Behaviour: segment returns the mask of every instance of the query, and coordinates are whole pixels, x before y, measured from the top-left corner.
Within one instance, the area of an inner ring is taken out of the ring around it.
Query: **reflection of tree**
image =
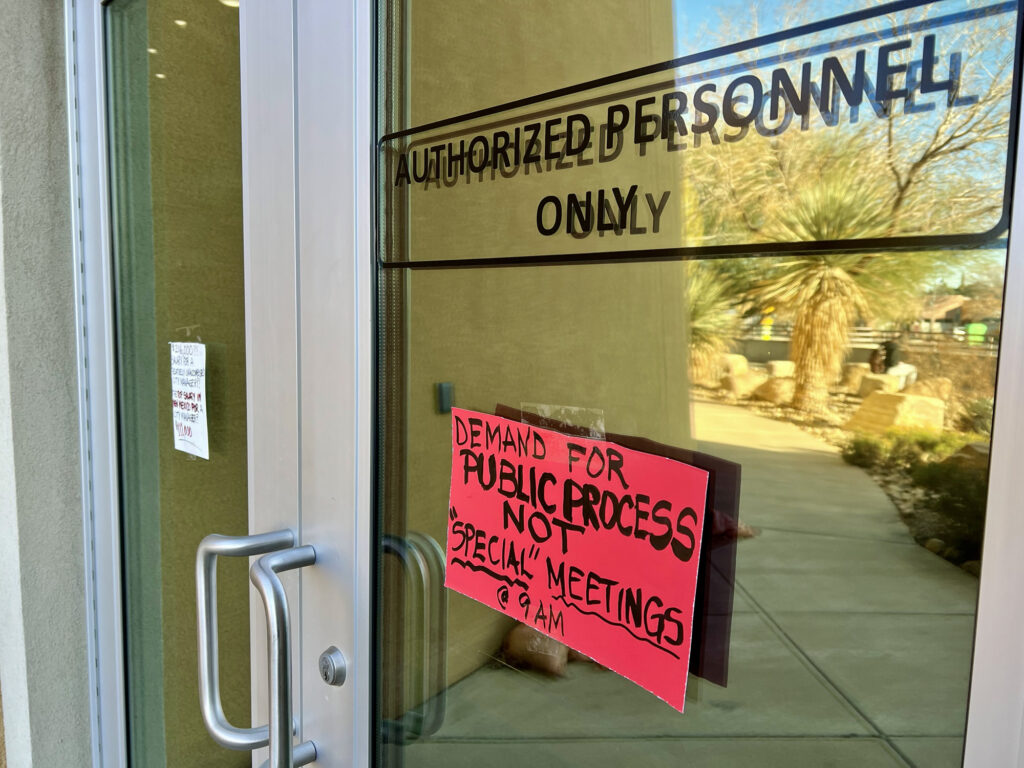
[[[698,262],[686,264],[687,307],[689,312],[689,350],[691,379],[699,383],[715,381],[720,374],[720,358],[729,348],[739,328],[740,318],[735,307],[736,296],[735,285],[718,267],[718,262]]]
[[[810,130],[800,131],[796,121],[778,136],[747,135],[743,140],[703,146],[688,155],[687,179],[699,192],[707,243],[837,240],[985,231],[994,225],[1000,213],[1009,117],[1011,24],[977,26],[961,32],[953,50],[963,53],[964,75],[959,93],[940,93],[874,106],[886,112],[877,118],[866,98],[856,124],[841,114],[841,125],[825,127],[812,106]],[[791,348],[797,379],[794,407],[818,412],[826,407],[828,386],[837,378],[856,316],[892,317],[916,297],[927,281],[972,257],[956,251],[927,254],[827,254],[771,259],[768,275],[752,287],[749,295],[759,304],[795,314]],[[930,112],[914,113],[928,102],[935,105]],[[907,50],[904,64],[920,52]],[[770,82],[770,73],[761,73],[763,82]]]

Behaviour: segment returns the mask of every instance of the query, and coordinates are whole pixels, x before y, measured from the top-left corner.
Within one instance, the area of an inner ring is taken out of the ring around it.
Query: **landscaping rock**
[[[970,574],[976,577],[980,576],[981,565],[979,560],[972,560],[964,562],[961,566],[961,569]]]
[[[766,401],[779,405],[786,405],[792,402],[795,390],[795,380],[791,378],[772,377],[768,379],[754,390],[751,396],[755,399]]]
[[[724,376],[721,381],[722,388],[731,395],[737,398],[745,398],[749,396],[763,383],[767,380],[766,374],[752,371],[745,372],[747,373]]]
[[[866,398],[875,392],[894,393],[899,390],[900,379],[896,376],[891,376],[887,374],[878,374],[866,373],[862,378],[858,390],[858,395],[862,398]]]
[[[775,360],[767,362],[767,370],[770,377],[790,378],[795,376],[795,362],[787,360]]]
[[[946,547],[945,542],[937,538],[930,538],[924,544],[925,548],[936,554],[941,554]]]
[[[906,394],[919,395],[938,398],[948,402],[953,392],[953,383],[951,379],[944,377],[936,377],[928,379],[916,381],[904,390]]]
[[[881,434],[893,427],[921,427],[942,430],[945,406],[943,402],[936,398],[914,395],[874,392],[867,397],[845,426],[846,430]]]
[[[749,370],[749,365],[747,360],[743,355],[737,354],[724,354],[721,361],[722,369],[726,376],[733,376],[746,374]]]
[[[861,382],[864,376],[870,373],[870,367],[868,363],[848,363],[843,366],[843,374],[840,387],[845,391],[851,394],[858,394]]]
[[[502,648],[506,661],[513,666],[531,668],[556,676],[564,675],[568,657],[568,648],[559,642],[542,634],[538,630],[519,623],[505,637]]]
[[[942,464],[956,464],[981,471],[986,471],[989,465],[989,456],[990,448],[988,443],[972,443],[966,445],[957,452],[944,460]]]

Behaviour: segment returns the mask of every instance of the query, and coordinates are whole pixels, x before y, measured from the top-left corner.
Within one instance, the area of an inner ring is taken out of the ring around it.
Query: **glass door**
[[[243,766],[249,757],[221,749],[207,734],[199,706],[195,570],[196,548],[210,532],[239,536],[247,532],[247,433],[241,93],[238,3],[198,0],[171,3],[142,0],[114,0],[104,8],[112,255],[114,267],[118,396],[120,501],[128,761],[136,766]],[[235,724],[250,724],[248,593],[244,563],[230,560],[221,568],[219,585],[221,701],[226,717]],[[181,345],[196,353],[186,367]],[[183,441],[183,427],[195,432],[191,441]]]
[[[112,0],[103,11],[118,387],[120,508],[125,635],[126,763],[132,766],[214,766],[347,764],[368,751],[369,712],[354,705],[369,698],[369,666],[354,663],[369,647],[370,605],[366,595],[370,518],[355,511],[369,506],[371,279],[369,230],[371,80],[355,78],[353,50],[368,66],[370,15],[331,1],[279,2]],[[321,677],[321,656],[337,663],[329,684]]]
[[[205,15],[236,11],[211,0],[192,10],[125,2],[109,25],[114,130],[140,150],[115,159],[119,279],[144,291],[122,295],[122,415],[126,501],[140,500],[125,527],[133,765],[234,764],[317,765],[804,765],[961,765],[973,668],[992,674],[973,649],[1003,631],[992,607],[978,612],[978,589],[1007,580],[1013,564],[989,557],[1011,517],[1009,495],[988,495],[989,449],[1014,431],[1016,389],[996,391],[996,370],[1014,361],[1020,293],[1010,219],[1019,105],[1017,4],[950,0],[695,11],[665,0],[547,4],[380,2],[374,9],[326,0],[246,3],[220,27]],[[173,449],[174,415],[197,383],[171,389],[171,342],[205,343],[210,459]],[[230,111],[236,112],[236,181],[230,177]],[[223,562],[214,594],[204,562]],[[240,497],[215,467],[244,478]],[[1017,739],[1020,723],[1008,723],[993,741]],[[236,82],[228,64],[234,29],[238,35]],[[223,327],[206,328],[240,294]],[[153,64],[171,50],[179,72]],[[172,36],[199,29],[198,48]],[[209,707],[217,679],[227,707]],[[181,93],[157,90],[187,74]],[[224,450],[242,439],[244,464]],[[195,707],[177,717],[181,690]]]
[[[1016,343],[1001,333],[1018,106],[1018,15],[1016,3],[936,2],[693,6],[670,1],[493,5],[422,1],[378,3],[378,216],[375,759],[379,765],[749,765],[954,766],[962,764],[980,578],[997,581],[981,550],[986,526],[997,529],[1010,506],[986,506],[991,438],[1013,428],[1008,403],[994,401],[1000,355],[1016,355]],[[556,444],[577,440],[584,457],[636,450],[635,463],[667,458],[710,473],[702,527],[654,520],[634,496],[615,495],[611,466],[585,490],[547,462],[489,434],[508,429]],[[667,568],[681,584],[691,578],[666,545],[701,540],[695,583],[674,605],[689,619],[676,636],[673,616],[650,591]],[[686,635],[690,675],[673,665],[671,640]],[[643,672],[630,666],[644,652],[664,661]],[[558,491],[544,496],[544,471]]]

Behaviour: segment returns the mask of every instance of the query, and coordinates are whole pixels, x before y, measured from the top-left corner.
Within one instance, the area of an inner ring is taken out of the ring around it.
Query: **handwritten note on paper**
[[[602,440],[575,437],[490,415],[452,408],[452,467],[447,546],[446,586],[532,626],[632,680],[682,712],[684,705],[697,577],[709,472],[685,463],[628,449]]]
[[[206,349],[203,343],[171,342],[172,417],[174,432],[174,448],[209,460],[206,402]]]

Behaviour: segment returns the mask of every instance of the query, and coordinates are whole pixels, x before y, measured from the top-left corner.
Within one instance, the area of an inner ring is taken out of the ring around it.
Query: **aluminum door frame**
[[[296,707],[305,737],[324,743],[324,759],[336,754],[346,765],[369,766],[371,747],[371,569],[372,205],[373,7],[357,0],[244,0],[241,7],[250,467],[251,530],[295,527],[304,542],[326,544],[328,565],[315,577],[289,576],[292,601],[303,595],[292,617],[311,626],[298,643]],[[94,766],[108,768],[126,765],[116,460],[115,396],[111,365],[113,347],[102,15],[100,0],[65,0],[67,23],[68,116],[71,140],[72,258],[76,266],[78,327],[85,329],[79,349],[83,454],[84,573],[90,621]],[[1024,536],[1015,483],[1024,437],[1024,241],[1011,234],[986,533],[969,713],[965,765],[975,768],[991,765],[1024,766],[1024,605],[1017,594],[1024,581],[1024,561],[1013,548]],[[338,394],[352,413],[331,412],[331,423],[344,423],[350,450],[332,460],[321,452],[331,439],[313,434],[319,422],[309,399],[328,393],[332,374],[344,382]],[[325,691],[311,662],[333,632],[342,632],[350,679],[319,708]],[[253,606],[254,721],[266,720],[265,622],[259,606]],[[320,334],[315,323],[342,318],[348,325]],[[322,218],[335,205],[349,230]],[[352,537],[344,548],[330,543],[333,530]],[[1024,200],[1016,199],[1011,218],[1024,221]],[[338,606],[325,601],[329,595],[342,596]],[[309,477],[310,487],[300,494],[300,481]],[[1016,188],[1024,187],[1020,168]]]
[[[292,528],[301,542],[317,548],[317,565],[283,575],[292,609],[294,704],[301,739],[316,742],[319,766],[368,765],[371,752],[371,559],[373,255],[372,245],[373,5],[355,0],[243,0],[241,7],[242,102],[250,532]],[[251,600],[253,723],[267,722],[266,621],[262,606]],[[340,687],[327,686],[319,676],[317,657],[331,645],[340,649],[348,663],[347,681]],[[266,749],[255,753],[254,766],[265,760]]]
[[[1021,513],[1021,490],[1018,486],[1024,453],[1024,194],[1016,194],[1011,202],[1011,214],[997,378],[987,507],[973,656],[964,765],[968,768],[992,766],[1024,766],[1024,600],[1019,599],[1024,577],[1024,559],[1016,545],[1024,540],[1024,517]],[[1024,99],[1019,99],[1017,153],[1013,190],[1024,190],[1024,131],[1020,130],[1024,109]],[[1013,221],[1020,222],[1018,233],[1013,233]]]
[[[331,739],[332,753],[351,743],[351,765],[368,766],[372,752],[370,723],[372,558],[370,510],[372,382],[372,160],[373,10],[364,2],[294,1],[281,4],[278,22],[249,24],[243,3],[243,81],[248,94],[259,81],[277,81],[279,108],[243,114],[248,125],[258,127],[268,154],[276,145],[292,197],[270,183],[265,190],[253,176],[247,177],[247,249],[269,256],[274,247],[262,235],[270,220],[255,213],[262,195],[294,203],[294,243],[279,242],[277,253],[290,244],[295,271],[267,269],[262,289],[281,298],[283,325],[262,314],[266,304],[257,284],[247,284],[253,304],[262,307],[250,325],[251,376],[262,370],[288,371],[286,391],[261,393],[250,387],[251,492],[257,506],[275,498],[284,503],[281,487],[268,487],[268,477],[278,467],[255,427],[257,417],[284,401],[294,408],[295,429],[279,425],[280,435],[298,451],[288,492],[299,498],[295,517],[262,515],[254,508],[255,531],[288,525],[300,531],[301,540],[329,550],[327,567],[301,575],[303,601],[298,660],[303,739]],[[1001,351],[983,580],[981,585],[965,765],[972,768],[998,764],[1024,766],[1024,643],[1024,604],[1011,600],[1015,584],[1024,583],[1024,558],[1014,557],[1012,545],[1024,532],[1024,521],[1015,515],[1014,459],[1024,439],[1024,360],[1018,340],[1024,339],[1024,237],[1011,237],[1003,326],[1005,343]],[[350,696],[325,694],[312,660],[331,643],[343,648],[350,665]],[[291,61],[268,67],[265,57],[255,56],[247,69],[248,52],[272,39],[295,42]],[[299,346],[291,355],[272,340],[286,327]],[[261,658],[261,613],[254,609],[254,658]],[[336,429],[354,438],[332,457],[330,444]],[[350,519],[338,490],[343,487],[356,508]],[[1016,200],[1012,218],[1024,220],[1024,201]],[[290,153],[296,161],[290,178],[282,162]],[[355,424],[339,408],[342,403],[355,408]],[[353,304],[344,308],[335,299],[346,294]],[[339,467],[353,480],[339,482]],[[253,681],[266,685],[258,668]],[[256,353],[259,346],[273,350],[265,356]],[[260,163],[256,149],[248,161]],[[354,621],[342,630],[338,621]]]

